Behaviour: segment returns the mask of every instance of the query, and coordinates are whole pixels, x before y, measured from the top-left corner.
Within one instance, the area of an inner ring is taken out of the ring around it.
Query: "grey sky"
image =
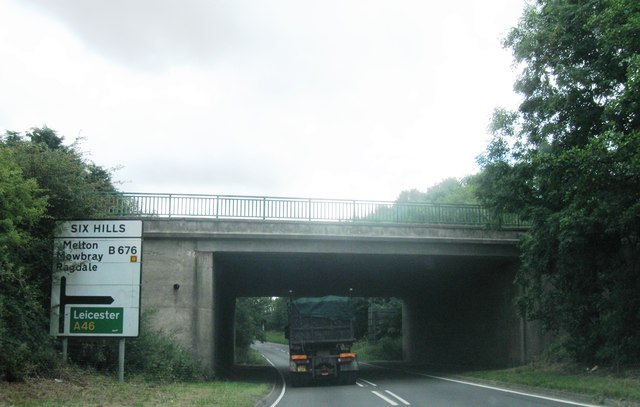
[[[427,187],[449,176],[461,177],[476,171],[475,159],[489,140],[486,129],[494,106],[515,106],[518,100],[511,90],[514,76],[509,52],[501,48],[500,39],[522,14],[522,0],[461,0],[454,2],[399,1],[275,1],[61,0],[4,1],[0,5],[0,129],[21,131],[45,124],[71,140],[83,135],[83,147],[97,164],[108,167],[123,166],[115,175],[126,191],[238,194],[393,200],[404,189]]]

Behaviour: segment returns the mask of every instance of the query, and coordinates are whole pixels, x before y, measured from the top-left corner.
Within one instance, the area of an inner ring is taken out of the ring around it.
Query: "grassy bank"
[[[195,383],[152,383],[134,379],[121,383],[115,378],[75,368],[66,368],[59,373],[57,379],[31,379],[21,383],[0,382],[0,406],[101,406],[106,407],[128,405],[141,406],[174,405],[186,406],[195,405],[228,406],[252,406],[270,391],[270,386],[239,382],[214,381]]]
[[[353,345],[352,350],[357,353],[359,361],[366,362],[388,360],[402,360],[402,338],[383,338],[375,343],[369,343],[365,340],[359,341]]]
[[[264,334],[266,334],[266,342],[269,342],[281,344],[288,344],[288,340],[284,338],[284,332],[282,331],[268,331]]]
[[[634,370],[616,374],[606,369],[587,370],[567,365],[550,365],[533,364],[511,369],[474,372],[466,373],[467,376],[493,381],[539,387],[555,390],[577,393],[592,396],[594,400],[613,399],[640,402],[640,371]]]

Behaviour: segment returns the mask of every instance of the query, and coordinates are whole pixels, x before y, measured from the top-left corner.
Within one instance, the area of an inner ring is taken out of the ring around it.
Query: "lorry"
[[[331,295],[322,297],[309,297],[291,298],[288,303],[288,325],[285,331],[285,337],[289,340],[290,374],[291,383],[293,387],[303,386],[321,380],[333,381],[342,384],[355,384],[359,368],[356,353],[351,351],[351,347],[355,340],[354,324],[356,319],[351,298]]]

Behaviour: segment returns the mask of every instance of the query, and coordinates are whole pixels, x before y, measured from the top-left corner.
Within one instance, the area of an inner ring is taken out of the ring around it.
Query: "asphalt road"
[[[294,388],[289,385],[288,372],[288,346],[270,343],[254,344],[255,349],[264,355],[280,373],[280,383],[263,405],[271,407],[316,406],[338,407],[342,406],[357,407],[419,406],[430,407],[468,407],[472,406],[539,407],[593,406],[588,404],[559,399],[555,397],[532,394],[480,385],[444,376],[433,375],[425,372],[413,372],[400,368],[390,368],[366,364],[360,364],[361,370],[356,385],[340,386],[322,383],[307,387]]]

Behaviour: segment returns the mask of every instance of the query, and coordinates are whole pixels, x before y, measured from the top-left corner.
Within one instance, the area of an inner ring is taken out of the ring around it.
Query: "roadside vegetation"
[[[288,344],[288,342],[284,335],[284,331],[267,331],[266,334],[266,342],[268,342],[280,344]]]
[[[159,383],[170,383],[182,381],[201,382],[212,378],[211,374],[192,356],[188,350],[177,344],[172,333],[154,329],[151,325],[150,320],[154,313],[152,311],[143,313],[140,320],[140,335],[136,338],[130,338],[126,340],[126,356],[125,377]],[[115,374],[118,369],[118,340],[107,339],[69,338],[69,359],[74,365],[109,375]]]
[[[563,363],[534,363],[515,368],[499,370],[468,372],[464,375],[497,383],[509,383],[591,396],[595,402],[602,402],[606,399],[615,400],[621,402],[627,401],[640,402],[640,370],[627,369],[624,373],[617,373],[611,369],[605,369],[597,367],[587,368],[575,364]]]
[[[107,375],[86,369],[66,367],[51,373],[50,377],[30,377],[20,382],[0,382],[0,406],[28,407],[33,406],[94,406],[111,407],[128,405],[133,406],[152,406],[165,405],[188,406],[254,406],[256,401],[267,395],[271,389],[268,385],[238,382],[223,381],[159,383],[140,377],[132,377],[121,384],[114,375]]]
[[[605,0],[577,1],[536,0],[527,6],[518,25],[505,37],[504,46],[512,51],[515,65],[520,73],[513,87],[523,98],[517,110],[496,109],[490,128],[494,136],[478,161],[481,167],[477,186],[480,202],[497,213],[514,212],[531,225],[520,245],[521,260],[515,283],[520,293],[516,304],[522,317],[540,321],[551,333],[567,335],[562,346],[571,360],[579,364],[609,366],[618,371],[638,365],[640,361],[640,190],[640,37],[640,3],[636,0]]]
[[[48,311],[50,303],[51,263],[53,256],[53,232],[55,219],[79,219],[100,216],[97,192],[116,192],[110,171],[97,166],[84,157],[77,142],[67,147],[54,130],[44,127],[33,129],[25,134],[9,132],[0,137],[0,287],[0,380],[14,381],[45,373],[55,367],[58,359],[55,340],[48,334]]]
[[[210,373],[173,340],[173,333],[154,330],[149,322],[152,313],[142,314],[139,338],[126,339],[125,383],[119,383],[115,377],[117,370],[117,341],[97,338],[69,338],[69,365],[61,364],[60,343],[49,335],[49,319],[51,267],[54,222],[58,219],[82,219],[103,217],[100,193],[119,193],[111,180],[111,171],[98,166],[85,158],[78,141],[67,146],[54,130],[44,127],[23,133],[9,132],[0,137],[0,402],[6,406],[86,405],[251,405],[269,390],[265,386],[256,384],[212,381]]]
[[[352,349],[358,356],[358,361],[363,362],[402,360],[402,338],[398,337],[384,337],[374,342],[370,342],[366,340],[362,340],[355,343]]]

